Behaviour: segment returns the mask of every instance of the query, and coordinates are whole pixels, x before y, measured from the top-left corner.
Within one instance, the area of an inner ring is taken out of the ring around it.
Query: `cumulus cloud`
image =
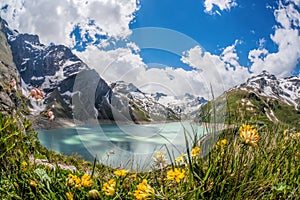
[[[222,53],[220,58],[226,65],[227,70],[230,67],[236,68],[237,67],[241,67],[239,63],[239,57],[237,53],[236,52],[236,46],[239,42],[237,39],[234,44],[225,48]]]
[[[48,43],[52,42],[72,46],[73,42],[69,36],[76,25],[80,26],[83,30],[83,34],[87,33],[96,34],[104,34],[109,37],[113,37],[118,39],[127,37],[131,32],[129,28],[129,23],[134,17],[134,13],[138,10],[138,6],[136,0],[118,0],[114,1],[106,0],[90,0],[86,1],[76,0],[46,0],[42,1],[36,0],[27,1],[19,0],[0,0],[0,7],[5,8],[1,10],[1,17],[8,21],[11,27],[20,31],[23,32],[39,35],[43,43]],[[93,26],[90,25],[92,21]]]
[[[198,69],[201,74],[203,74],[210,79],[214,89],[219,93],[224,89],[227,89],[243,82],[250,76],[261,73],[261,71],[266,70],[278,76],[289,76],[296,67],[300,59],[300,38],[299,34],[300,22],[299,4],[297,4],[298,0],[288,0],[283,4],[280,0],[279,7],[274,12],[274,16],[279,25],[274,27],[274,34],[270,34],[270,38],[278,47],[278,51],[271,53],[264,47],[266,39],[262,37],[259,41],[259,47],[248,52],[248,58],[251,63],[249,68],[252,73],[250,74],[247,68],[241,65],[239,61],[239,57],[236,51],[236,46],[240,43],[237,39],[233,45],[225,47],[220,55],[215,55],[209,52],[204,52],[200,46],[196,46],[185,53],[181,60],[192,67]]]
[[[296,67],[299,62],[300,58],[300,35],[299,31],[300,27],[300,15],[299,10],[300,8],[297,0],[293,1],[285,1],[284,5],[280,0],[279,4],[279,8],[274,11],[275,18],[279,25],[275,27],[274,34],[270,34],[270,38],[278,47],[278,51],[273,53],[269,53],[268,50],[260,46],[258,49],[254,49],[249,52],[248,58],[252,62],[251,71],[256,74],[261,72],[262,70],[266,70],[278,76],[289,76]]]
[[[205,8],[205,12],[211,14],[221,14],[217,11],[213,11],[214,6],[218,7],[221,11],[225,10],[229,10],[233,7],[237,6],[237,4],[235,0],[205,0],[204,3]]]
[[[201,71],[197,72],[204,77],[206,81],[208,81],[216,95],[220,95],[226,90],[232,87],[245,81],[250,75],[247,68],[243,67],[238,64],[238,57],[236,53],[235,47],[236,43],[231,46],[225,48],[221,54],[221,56],[212,54],[209,52],[205,52],[199,45],[185,52],[181,60],[185,63]],[[228,65],[234,65],[234,67],[228,67]]]
[[[92,46],[87,46],[86,51],[75,53],[92,68],[96,69],[106,81],[111,82],[122,80],[133,83],[145,92],[162,92],[173,95],[181,95],[187,92],[203,96],[210,100],[211,85],[215,94],[218,95],[230,88],[245,81],[251,75],[248,69],[240,64],[236,48],[241,42],[237,40],[232,44],[225,47],[219,55],[204,51],[202,47],[198,45],[186,48],[180,60],[194,69],[187,71],[181,68],[175,69],[171,67],[148,68],[139,54],[141,47],[130,41],[122,47],[110,50],[105,50]],[[134,12],[138,10],[138,6],[136,0],[91,0],[87,1],[73,0],[48,0],[42,1],[34,0],[30,1],[14,0],[8,1],[0,0],[0,6],[10,5],[1,11],[1,16],[9,22],[12,27],[22,32],[32,33],[40,35],[43,43],[53,42],[72,46],[74,41],[69,36],[75,25],[79,25],[83,31],[91,35],[102,34],[118,39],[123,39],[130,35],[129,23],[134,17]],[[255,75],[263,70],[267,70],[274,74],[282,76],[289,75],[299,61],[300,55],[299,20],[299,0],[288,0],[283,4],[280,0],[279,7],[274,12],[274,16],[278,24],[274,29],[274,33],[270,35],[270,39],[278,46],[278,51],[271,53],[265,48],[265,38],[260,39],[258,48],[251,50],[248,54],[248,58],[251,63],[250,69]],[[212,14],[216,13],[214,6],[218,7],[219,11],[228,10],[237,5],[236,0],[205,0],[205,12]],[[162,64],[156,63],[149,63],[153,66]]]
[[[95,47],[89,47],[86,51],[77,53],[90,67],[95,69],[107,82],[113,82],[121,80],[133,83],[143,91],[151,93],[159,92],[163,92],[167,94],[176,96],[188,93],[203,95],[209,99],[210,88],[209,81],[196,69],[191,71],[187,71],[181,68],[174,69],[174,68],[166,66],[163,68],[147,68],[147,66],[139,55],[135,53],[135,44],[131,43],[129,47],[119,48],[114,50],[106,51],[100,50]],[[161,65],[160,63],[151,63],[152,66]]]

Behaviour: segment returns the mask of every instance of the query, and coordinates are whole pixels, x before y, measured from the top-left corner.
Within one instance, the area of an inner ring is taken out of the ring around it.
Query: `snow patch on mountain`
[[[236,87],[233,89],[239,89],[248,91],[252,91],[262,96],[275,99],[282,101],[291,106],[295,107],[295,109],[299,110],[300,90],[300,76],[296,76],[284,78],[278,78],[273,75],[272,75],[266,71],[263,71],[262,73],[247,80],[247,82]]]
[[[127,115],[127,119],[134,111],[141,113],[145,113],[143,115],[146,119],[151,121],[164,120],[175,120],[180,118],[177,113],[168,107],[161,104],[153,97],[149,94],[144,93],[131,83],[127,83],[123,81],[119,81],[111,84],[112,91],[112,95],[111,106],[117,110],[125,116]]]
[[[183,95],[179,96],[169,96],[165,94],[161,93],[156,93],[151,95],[160,103],[170,108],[179,114],[186,118],[187,117],[192,114],[198,111],[203,104],[207,102],[203,97],[194,96],[194,95],[187,93]]]

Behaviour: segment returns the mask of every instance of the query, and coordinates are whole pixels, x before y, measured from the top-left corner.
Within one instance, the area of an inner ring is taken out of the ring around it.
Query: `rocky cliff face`
[[[4,33],[3,32],[3,28],[6,24],[5,22],[0,19],[0,111],[8,112],[12,111],[12,108],[14,108],[18,105],[15,89],[20,91],[20,79],[14,64],[13,59],[12,53],[8,44]],[[17,81],[16,82],[16,86],[14,88],[10,86],[10,82],[13,80]]]

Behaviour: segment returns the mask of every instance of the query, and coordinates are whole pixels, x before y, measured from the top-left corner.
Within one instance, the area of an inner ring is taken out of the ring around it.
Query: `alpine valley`
[[[0,98],[1,109],[7,109],[15,103],[15,98],[2,90],[4,86],[8,84],[11,79],[17,80],[17,88],[23,91],[24,96],[28,95],[28,91],[35,87],[39,87],[45,91],[45,99],[42,107],[31,101],[32,110],[45,109],[51,109],[57,118],[65,118],[70,119],[75,118],[80,121],[87,121],[91,119],[97,119],[101,122],[107,121],[111,122],[120,121],[126,123],[145,123],[166,121],[191,120],[198,122],[223,122],[230,123],[237,120],[244,121],[255,121],[262,124],[281,123],[295,127],[300,127],[300,76],[296,76],[284,78],[278,78],[264,71],[260,74],[249,79],[244,83],[229,90],[212,101],[208,101],[201,97],[186,93],[181,96],[169,96],[162,93],[148,94],[143,92],[133,84],[120,81],[108,84],[96,71],[88,66],[74,54],[68,47],[61,45],[45,45],[40,43],[38,36],[20,32],[10,29],[8,24],[0,17],[0,45],[1,93]],[[212,117],[213,113],[218,114],[218,117]]]
[[[52,44],[48,46],[41,44],[37,35],[23,34],[9,28],[8,23],[1,18],[1,33],[6,37],[1,37],[11,48],[6,50],[11,53],[10,57],[4,56],[12,59],[10,67],[15,66],[20,76],[18,80],[23,90],[23,94],[28,95],[31,89],[37,87],[41,88],[45,93],[44,103],[42,107],[38,105],[33,101],[31,103],[32,111],[39,111],[51,108],[57,118],[74,119],[85,122],[95,118],[102,122],[109,122],[120,121],[126,123],[146,123],[160,121],[177,121],[197,110],[206,100],[200,97],[196,97],[190,94],[178,97],[168,97],[165,93],[163,98],[158,98],[158,94],[148,94],[143,92],[131,83],[127,83],[123,81],[118,81],[108,84],[95,70],[90,68],[82,61],[66,46]],[[165,98],[176,100],[171,103],[167,101],[160,101]],[[18,77],[16,73],[9,78]],[[4,81],[8,84],[8,79]]]

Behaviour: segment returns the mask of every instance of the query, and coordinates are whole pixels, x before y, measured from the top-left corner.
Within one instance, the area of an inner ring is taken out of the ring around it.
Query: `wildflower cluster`
[[[136,181],[137,179],[137,174],[133,174],[130,176],[133,181]]]
[[[81,178],[81,185],[84,187],[91,187],[92,185],[92,181],[91,177],[87,174],[84,174]]]
[[[21,164],[22,167],[25,168],[28,166],[27,162],[25,161],[24,160]]]
[[[76,188],[80,188],[81,186],[81,180],[78,176],[71,174],[68,175],[67,186],[74,186]]]
[[[198,155],[200,152],[200,148],[197,146],[196,146],[192,149],[191,154],[191,156],[194,157],[198,156]]]
[[[257,144],[259,140],[259,136],[256,129],[249,125],[244,124],[240,127],[239,132],[240,136],[243,142],[248,145],[255,147],[259,146]]]
[[[87,174],[84,174],[80,179],[78,176],[71,174],[68,175],[67,186],[72,186],[76,188],[87,187],[91,187],[92,185],[92,181],[91,177]]]
[[[285,129],[283,133],[286,141],[287,140],[290,138],[292,138],[294,140],[300,139],[300,132],[296,132],[292,130],[293,131],[290,131],[286,129],[286,131]]]
[[[66,192],[66,196],[68,200],[73,200],[74,198],[72,193],[70,192]]]
[[[181,179],[183,179],[185,175],[185,170],[183,169],[177,168],[175,168],[167,172],[167,179],[170,180],[176,180],[177,183],[179,183]]]
[[[129,170],[118,170],[114,171],[114,174],[119,177],[125,177],[127,175],[128,171]]]
[[[219,140],[216,144],[216,147],[223,147],[228,143],[227,139],[221,139],[223,140]]]
[[[30,97],[31,97],[38,101],[42,101],[45,95],[44,91],[38,88],[33,88],[30,93]]]
[[[53,121],[55,116],[54,117],[54,113],[50,110],[47,112],[47,116],[50,121]]]
[[[142,200],[147,199],[154,194],[154,189],[148,184],[146,179],[145,178],[142,182],[137,185],[137,189],[135,190],[134,195],[137,200]]]
[[[187,154],[183,153],[179,156],[180,157],[175,158],[175,162],[179,163],[184,162],[186,162],[186,158]]]
[[[116,193],[115,192],[116,183],[114,179],[112,179],[107,182],[103,184],[102,190],[106,196],[112,196]]]
[[[37,185],[36,181],[32,180],[30,180],[29,184],[34,187],[37,187],[38,183]]]
[[[30,93],[29,97],[31,97],[36,100],[36,101],[38,104],[42,104],[42,102],[45,96],[45,94],[43,90],[39,88],[33,88]],[[48,117],[49,121],[53,121],[55,117],[54,113],[52,112],[54,111],[48,110],[46,112],[46,116]]]

